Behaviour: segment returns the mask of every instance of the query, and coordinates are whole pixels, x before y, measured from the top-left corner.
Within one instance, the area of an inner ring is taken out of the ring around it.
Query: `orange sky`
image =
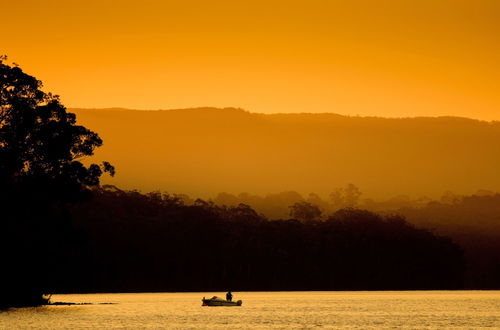
[[[500,0],[397,0],[354,0],[344,1],[322,0],[251,1],[149,0],[136,1],[0,0],[0,51],[44,82],[47,90],[61,95],[63,103],[69,107],[122,107],[148,109],[206,106],[235,106],[258,112],[333,112],[351,115],[403,116],[438,115],[453,115],[500,120]]]

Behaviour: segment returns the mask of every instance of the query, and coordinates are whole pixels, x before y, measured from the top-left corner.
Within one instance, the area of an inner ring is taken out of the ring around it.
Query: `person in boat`
[[[232,291],[228,291],[226,294],[226,300],[230,302],[232,301],[233,296],[231,292]]]

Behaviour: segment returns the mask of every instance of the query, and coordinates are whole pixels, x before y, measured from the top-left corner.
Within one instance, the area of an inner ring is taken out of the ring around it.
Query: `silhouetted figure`
[[[226,294],[226,300],[228,301],[232,301],[233,296],[231,292],[232,291],[228,291]]]

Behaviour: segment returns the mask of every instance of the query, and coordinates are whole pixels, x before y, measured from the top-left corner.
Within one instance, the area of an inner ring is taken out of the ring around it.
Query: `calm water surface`
[[[53,296],[52,301],[100,303],[117,303],[112,305],[88,305],[56,306],[16,309],[0,312],[0,329],[196,329],[200,328],[221,329],[242,329],[257,328],[261,329],[348,328],[366,329],[375,328],[452,328],[459,329],[500,328],[500,291],[452,291],[430,292],[421,291],[417,292],[234,292],[234,298],[243,300],[243,307],[201,307],[202,296],[211,297],[215,293],[159,293],[59,295]]]

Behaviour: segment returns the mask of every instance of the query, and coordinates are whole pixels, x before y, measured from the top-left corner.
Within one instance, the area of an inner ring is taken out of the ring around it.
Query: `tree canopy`
[[[85,166],[81,161],[82,157],[91,156],[96,148],[102,146],[102,141],[98,134],[82,126],[76,124],[76,116],[66,111],[58,96],[42,91],[42,82],[34,77],[26,73],[16,65],[7,65],[5,56],[1,56],[0,62],[0,179],[4,185],[16,184],[28,180],[40,179],[47,180],[74,187],[87,187],[97,185],[103,172],[108,172],[113,176],[114,168],[107,162]]]
[[[90,195],[90,187],[98,185],[100,178],[105,171],[114,176],[114,167],[107,162],[85,165],[81,158],[93,155],[95,149],[101,146],[103,142],[97,133],[77,124],[75,115],[66,111],[58,96],[43,91],[41,81],[26,73],[16,64],[7,64],[7,56],[0,56],[0,207],[2,211],[0,215],[0,249],[5,255],[2,265],[4,269],[0,283],[0,307],[37,304],[41,301],[41,295],[53,280],[47,277],[49,267],[61,268],[64,255],[74,240],[74,233],[66,207],[69,203],[87,199]]]

